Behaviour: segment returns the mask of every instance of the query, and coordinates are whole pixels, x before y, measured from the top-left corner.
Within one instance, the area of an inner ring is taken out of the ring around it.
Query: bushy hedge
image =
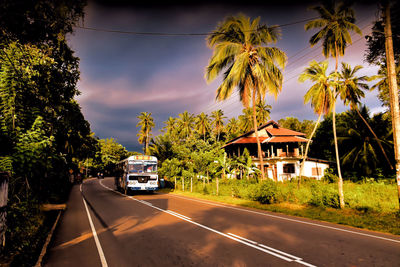
[[[278,201],[277,194],[277,185],[274,181],[270,180],[266,180],[258,184],[254,184],[249,187],[249,189],[248,193],[249,193],[248,197],[250,200],[254,200],[259,202],[263,204],[270,204],[275,202]]]
[[[244,180],[228,179],[219,179],[218,196],[227,196],[256,201],[265,204],[279,203],[283,202],[327,208],[339,208],[339,199],[337,183],[333,183],[329,180],[321,181],[317,181],[314,179],[303,179],[299,188],[297,180],[293,180],[284,182],[275,182],[271,180],[267,180],[259,183],[254,179]],[[398,206],[396,195],[397,195],[396,185],[369,181],[355,183],[350,181],[344,181],[344,194],[346,207],[354,209],[363,212],[373,211],[374,212],[393,212],[397,210]],[[216,186],[216,178],[208,182],[206,179],[204,185],[202,179],[193,179],[192,191],[206,195],[217,195]],[[190,191],[190,178],[184,179],[185,191]],[[182,181],[180,177],[177,181],[177,190],[182,190]],[[174,181],[171,179],[170,187],[174,189]]]

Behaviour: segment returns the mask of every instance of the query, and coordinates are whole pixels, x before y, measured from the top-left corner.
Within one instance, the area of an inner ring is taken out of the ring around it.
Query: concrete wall
[[[306,160],[305,165],[304,175],[308,177],[313,177],[319,180],[324,176],[324,173],[325,169],[329,168],[329,164],[325,163],[321,163],[313,161],[307,161]],[[313,176],[312,170],[314,168],[319,168],[320,171],[322,171],[317,174],[319,175],[315,174]]]

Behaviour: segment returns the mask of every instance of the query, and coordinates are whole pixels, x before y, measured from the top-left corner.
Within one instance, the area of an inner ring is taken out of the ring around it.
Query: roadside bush
[[[329,168],[327,169],[326,169],[323,178],[322,176],[322,180],[323,182],[332,183],[336,183],[338,180],[338,176],[333,173],[333,169]]]
[[[249,186],[249,196],[248,194],[249,199],[257,201],[263,204],[270,204],[276,202],[277,202],[277,185],[274,181],[270,180],[266,180],[259,184],[253,184]]]
[[[311,186],[311,198],[309,204],[314,206],[325,207],[339,208],[340,207],[339,196],[338,192],[335,189],[328,185],[318,184],[320,185],[314,184],[312,185]]]

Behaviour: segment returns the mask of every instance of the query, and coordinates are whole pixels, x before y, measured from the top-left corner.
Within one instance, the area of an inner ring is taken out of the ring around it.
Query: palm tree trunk
[[[400,133],[399,100],[394,59],[393,45],[391,25],[390,12],[390,2],[387,0],[385,10],[385,25],[384,29],[385,33],[385,48],[387,64],[387,70],[389,86],[390,103],[390,107],[392,119],[393,135],[394,145],[395,158],[396,180],[398,191],[399,211],[400,209],[400,145]]]
[[[264,173],[264,167],[263,158],[260,141],[259,139],[258,132],[257,122],[256,115],[256,108],[255,93],[255,89],[254,87],[252,96],[253,108],[253,122],[255,133],[257,144],[258,152],[258,156],[260,160],[261,179],[262,180],[266,179],[265,178]]]
[[[318,119],[315,125],[307,143],[305,152],[303,156],[303,159],[300,170],[300,176],[298,182],[298,188],[300,185],[301,181],[301,177],[304,176],[304,167],[308,152],[309,148],[312,138],[313,137],[320,122],[323,112],[320,112]]]
[[[147,155],[148,151],[148,146],[149,142],[148,138],[149,140],[149,133],[150,132],[146,131],[146,135],[145,150],[145,155]]]
[[[333,111],[332,109],[333,114],[332,118],[333,126],[334,142],[335,146],[335,150],[337,166],[339,179],[338,180],[338,186],[339,196],[340,208],[343,209],[345,205],[344,200],[343,185],[343,181],[341,173],[340,164],[340,159],[339,155],[337,139],[336,128],[336,112],[335,108],[336,104],[336,84],[333,88],[333,95],[334,99],[333,104]],[[336,58],[335,73],[337,74],[338,64],[338,49],[336,41],[335,42],[335,60]],[[335,79],[337,80],[337,75],[336,77]]]
[[[385,151],[384,150],[380,141],[371,127],[364,117],[362,115],[358,109],[359,108],[355,108],[356,111],[359,116],[363,121],[373,135],[379,146],[388,164],[393,171],[393,167]]]

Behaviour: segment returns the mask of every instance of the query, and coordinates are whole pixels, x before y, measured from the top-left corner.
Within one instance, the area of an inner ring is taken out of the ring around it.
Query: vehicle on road
[[[133,191],[148,191],[153,192],[158,189],[157,159],[157,158],[153,156],[141,155],[134,155],[136,156],[131,156],[119,162],[117,166],[117,174],[115,178],[116,189],[126,194]]]

